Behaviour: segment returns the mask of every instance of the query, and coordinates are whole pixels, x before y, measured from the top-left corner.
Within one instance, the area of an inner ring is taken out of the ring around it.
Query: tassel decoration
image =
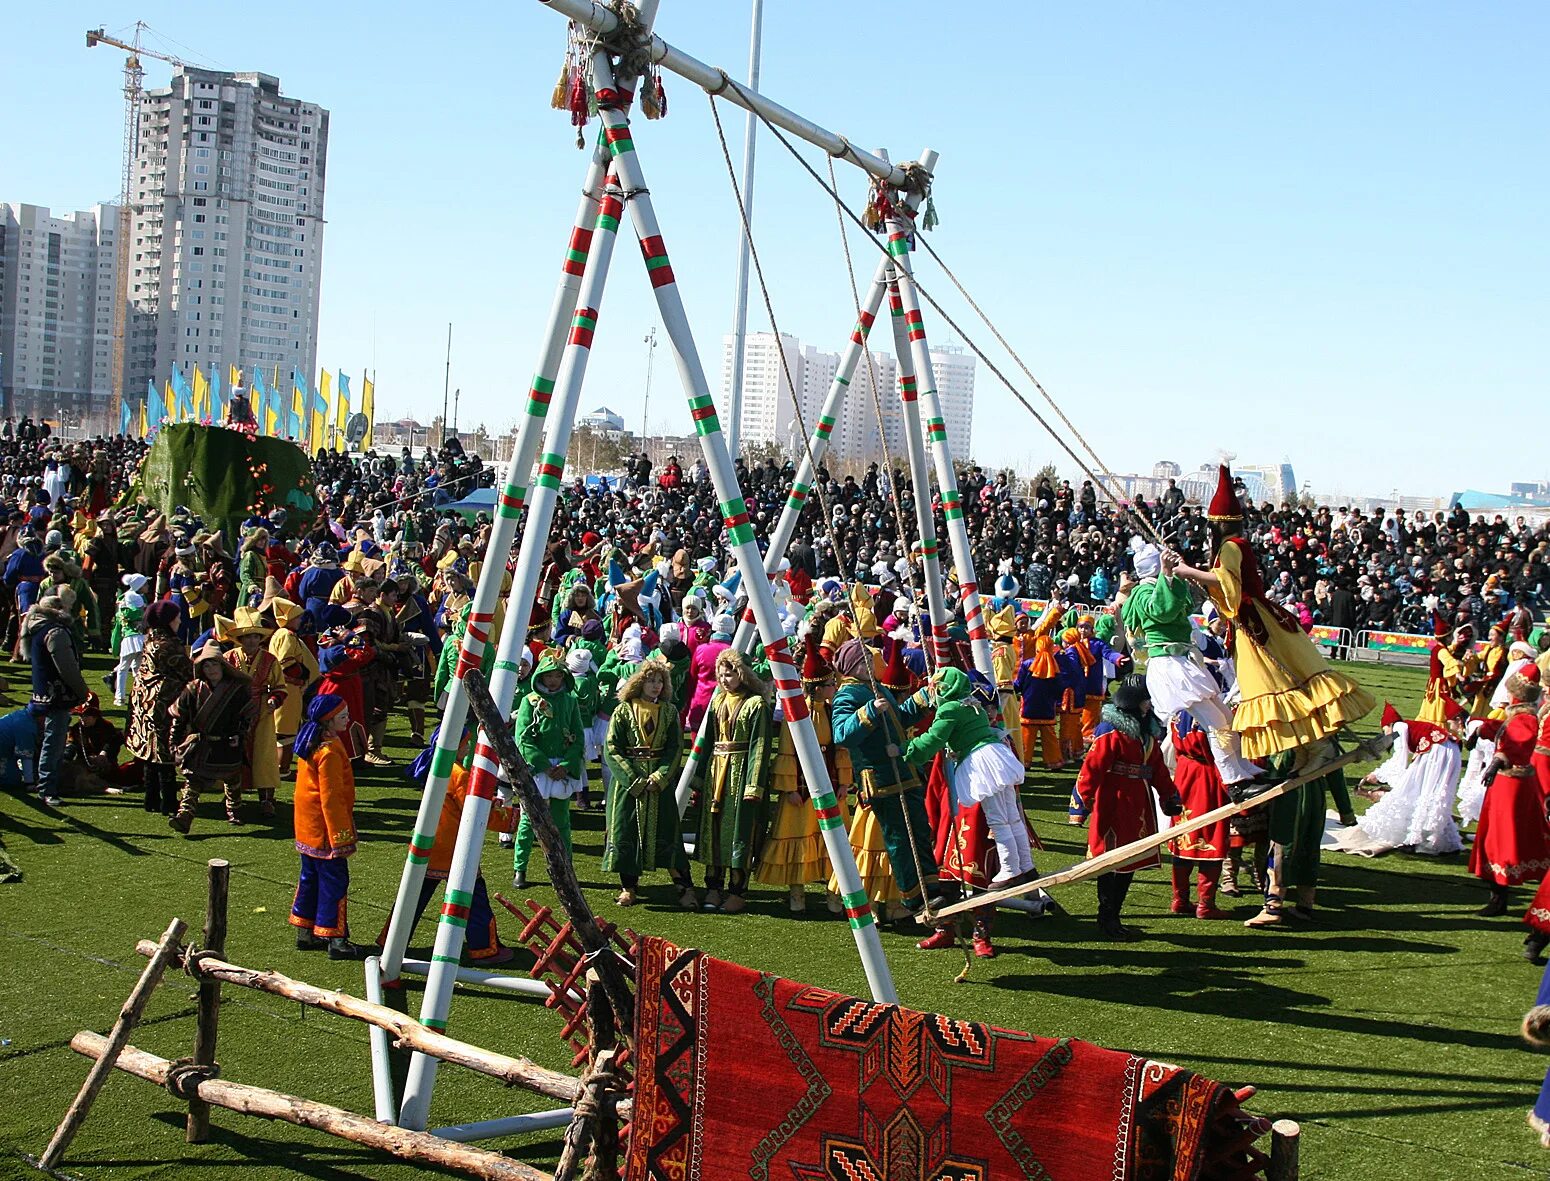
[[[655,74],[652,89],[656,105],[659,111],[659,117],[666,117],[668,110],[667,97],[661,79],[660,71]]]
[[[589,116],[589,102],[588,89],[582,72],[578,69],[572,72],[568,94],[567,108],[570,112],[572,124],[578,127],[584,126]]]
[[[661,110],[656,104],[655,96],[650,88],[643,88],[640,94],[640,108],[643,115],[647,120],[655,120],[661,117]]]
[[[570,64],[568,60],[563,66],[551,98],[551,108],[557,110],[566,110],[570,78]]]
[[[939,219],[933,199],[928,193],[924,212],[923,225],[926,230],[934,230],[939,223]]]

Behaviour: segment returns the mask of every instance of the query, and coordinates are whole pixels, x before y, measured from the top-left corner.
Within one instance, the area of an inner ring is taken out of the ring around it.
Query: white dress
[[[1486,769],[1495,755],[1496,745],[1492,740],[1477,736],[1475,745],[1470,753],[1463,778],[1458,788],[1458,811],[1461,822],[1466,826],[1477,823],[1481,813],[1487,788],[1483,778]],[[1471,729],[1478,732],[1479,720],[1471,724]]]
[[[1365,813],[1357,825],[1340,831],[1336,837],[1336,851],[1372,857],[1395,848],[1412,848],[1414,852],[1431,855],[1454,854],[1463,848],[1452,814],[1452,802],[1462,763],[1459,744],[1452,740],[1417,744],[1424,747],[1395,781],[1391,790]]]

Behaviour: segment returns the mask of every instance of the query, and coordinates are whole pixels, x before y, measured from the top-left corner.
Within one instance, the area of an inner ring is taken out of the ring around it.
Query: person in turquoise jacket
[[[548,649],[540,656],[534,669],[531,690],[520,700],[513,731],[520,752],[531,769],[538,790],[545,799],[569,856],[571,849],[570,798],[584,786],[585,727],[575,692],[575,682],[559,649]],[[527,867],[536,836],[525,810],[515,837],[513,888],[525,890]]]
[[[997,849],[1000,866],[992,885],[1029,880],[1035,875],[1029,836],[1019,794],[1024,777],[1023,765],[1011,749],[1004,733],[993,727],[986,711],[975,701],[970,677],[960,669],[945,666],[934,675],[925,691],[935,706],[935,716],[929,728],[909,742],[904,754],[906,762],[921,766],[944,749],[957,764],[953,776],[954,791],[960,808],[979,802]]]
[[[914,913],[924,908],[928,894],[936,898],[944,893],[933,846],[932,833],[924,802],[925,788],[917,768],[905,757],[906,726],[916,721],[926,705],[922,692],[898,703],[877,678],[873,652],[859,639],[850,639],[840,646],[832,660],[841,677],[831,708],[833,741],[849,749],[857,786],[883,829],[884,841],[905,908]],[[939,897],[943,904],[952,899]]]

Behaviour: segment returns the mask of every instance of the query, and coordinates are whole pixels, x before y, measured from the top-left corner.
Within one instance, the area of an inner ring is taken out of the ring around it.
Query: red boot
[[[1232,913],[1216,908],[1215,899],[1218,888],[1221,870],[1221,861],[1202,862],[1197,879],[1197,895],[1198,901],[1195,911],[1196,919],[1211,920],[1230,919]]]
[[[923,950],[931,950],[950,949],[956,945],[956,936],[951,927],[939,927],[931,935],[917,942],[917,948]]]
[[[997,953],[991,941],[988,924],[981,922],[975,922],[972,934],[972,948],[974,955],[980,958],[994,958]]]
[[[1191,911],[1189,900],[1189,875],[1192,868],[1192,863],[1181,859],[1176,856],[1171,860],[1172,882],[1172,892],[1171,913],[1175,915],[1188,915]]]

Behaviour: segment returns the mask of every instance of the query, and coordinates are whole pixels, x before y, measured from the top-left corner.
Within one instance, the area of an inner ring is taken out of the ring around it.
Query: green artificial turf
[[[1142,1052],[1238,1085],[1258,1086],[1252,1109],[1302,1121],[1304,1178],[1469,1180],[1542,1175],[1550,1162],[1523,1120],[1547,1065],[1516,1036],[1541,972],[1520,959],[1517,919],[1474,918],[1485,892],[1467,873],[1467,854],[1439,859],[1394,854],[1371,862],[1326,854],[1318,925],[1266,932],[1169,916],[1164,869],[1140,874],[1126,913],[1150,937],[1121,946],[1096,939],[1092,883],[1061,891],[1070,918],[1035,919],[1003,911],[996,931],[999,959],[975,962],[970,983],[953,986],[960,955],[915,951],[913,933],[883,934],[900,997],[909,1006]],[[295,952],[286,920],[297,865],[286,820],[229,829],[210,798],[190,838],[176,836],[133,795],[70,801],[59,813],[7,794],[0,797],[0,832],[27,879],[0,889],[0,1175],[29,1173],[21,1154],[40,1152],[88,1068],[67,1046],[77,1029],[107,1030],[143,964],[134,942],[158,936],[176,914],[197,930],[203,914],[206,859],[221,856],[233,862],[228,958],[361,994],[361,967]],[[340,1140],[217,1110],[210,1144],[184,1144],[181,1106],[155,1086],[115,1074],[64,1162],[67,1174],[95,1180],[186,1173],[203,1176],[407,1179],[412,1169]],[[665,881],[648,882],[643,905],[622,912],[611,903],[618,886],[600,874],[601,816],[575,814],[577,868],[596,910],[631,927],[786,976],[864,995],[865,984],[848,927],[815,902],[804,917],[789,916],[782,891],[757,891],[742,917],[681,913]],[[227,988],[218,1053],[225,1076],[369,1113],[372,1109],[366,1027],[256,992]],[[357,938],[374,938],[394,894],[418,798],[404,778],[374,772],[362,781],[357,815],[363,849],[352,861],[351,917]],[[449,1032],[477,1043],[565,1067],[557,1017],[538,1004],[459,987]],[[463,1069],[441,1068],[432,1124],[488,1118],[548,1106]],[[1046,873],[1081,859],[1084,833],[1064,823],[1071,773],[1031,780],[1025,797],[1045,847],[1037,862]],[[171,1059],[192,1050],[192,981],[173,975],[154,998],[133,1043]],[[1356,674],[1378,694],[1413,710],[1424,683],[1418,670],[1355,665]],[[558,1153],[557,1133],[500,1146],[548,1167]],[[509,893],[510,861],[490,839],[483,860],[490,886]],[[553,903],[538,857],[529,895]],[[435,905],[418,928],[415,947],[429,948]],[[409,754],[400,728],[390,753]],[[499,910],[509,940],[517,923]]]

